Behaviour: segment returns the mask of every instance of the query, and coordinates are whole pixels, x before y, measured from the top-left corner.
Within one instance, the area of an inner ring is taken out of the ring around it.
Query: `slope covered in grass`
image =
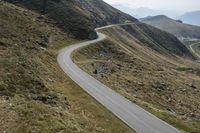
[[[88,95],[79,87],[66,76],[57,64],[56,58],[59,49],[81,40],[74,40],[72,34],[66,33],[50,23],[48,18],[44,17],[41,18],[41,14],[10,4],[0,1],[0,80],[0,115],[1,119],[0,124],[0,132],[25,133],[45,132],[52,133],[58,132],[73,133],[103,132],[110,133],[119,133],[123,132],[128,133],[133,132],[103,107],[100,105]]]
[[[199,39],[200,37],[200,27],[198,26],[191,25],[182,23],[182,22],[174,20],[166,16],[160,15],[159,16],[147,17],[139,20],[147,24],[151,25],[160,29],[168,32],[178,37],[179,38],[195,38]]]
[[[121,27],[132,36],[134,36],[137,40],[141,42],[141,45],[144,45],[149,47],[153,49],[162,54],[167,55],[167,54],[170,55],[174,56],[175,55],[184,56],[192,58],[192,56],[188,49],[174,36],[168,33],[162,31],[151,26],[145,24],[139,23],[132,25],[125,25]]]
[[[74,61],[85,71],[122,95],[165,121],[182,130],[193,133],[197,133],[200,132],[200,120],[199,122],[200,114],[199,110],[200,104],[200,69],[200,65],[191,59],[191,55],[183,44],[179,42],[176,38],[169,34],[143,24],[132,24],[134,25],[114,26],[100,30],[100,31],[108,36],[108,39],[102,42],[88,46],[74,52],[73,57]]]
[[[51,0],[47,0],[45,11],[43,11],[44,7],[43,4],[43,0],[17,0],[17,2],[12,0],[5,0],[13,3],[20,6],[45,14],[48,18],[52,20],[54,24],[58,25],[63,31],[70,33],[76,37],[77,38],[83,39],[87,39],[93,32],[95,27],[114,23],[132,22],[137,21],[137,20],[130,16],[116,9],[115,9],[101,0]]]
[[[1,66],[0,73],[0,117],[2,118],[0,122],[0,132],[53,132],[76,132],[85,133],[92,132],[119,133],[134,132],[121,122],[103,107],[84,92],[66,76],[57,64],[56,57],[59,49],[86,38],[94,29],[94,27],[111,23],[134,22],[138,22],[135,19],[112,8],[101,1],[93,1],[85,0],[80,1],[58,0],[48,0],[46,10],[41,13],[42,7],[42,0],[4,0],[15,4],[11,4],[0,1],[0,62]],[[121,26],[119,31],[110,28],[104,32],[110,36],[115,35],[110,31],[114,30],[118,36],[108,44],[113,44],[119,37],[121,39],[118,44],[125,43],[126,45],[120,47],[115,50],[113,56],[116,59],[119,55],[122,60],[119,65],[125,60],[126,63],[133,63],[125,68],[131,68],[135,63],[129,60],[137,58],[143,62],[137,66],[141,72],[146,69],[149,63],[155,65],[152,70],[162,71],[157,66],[167,61],[170,64],[175,64],[159,54],[154,55],[155,51],[162,53],[167,56],[185,56],[187,59],[192,57],[177,40],[175,37],[149,27],[138,26],[134,27]],[[134,48],[129,41],[136,43],[137,45],[138,54],[130,58],[125,54],[134,54]],[[161,34],[165,35],[164,39],[167,39],[169,43],[163,40],[156,40],[155,37]],[[138,36],[133,37],[133,40],[129,39],[134,35],[134,28],[139,28]],[[117,54],[116,50],[120,50],[121,47],[127,52]],[[185,66],[181,66],[182,70],[188,70]],[[115,73],[115,68],[107,70]],[[100,56],[104,56],[104,52],[100,51]],[[193,74],[199,69],[193,68]],[[92,10],[85,10],[90,6]],[[170,65],[166,68],[170,68],[174,65]],[[171,49],[174,44],[175,50]],[[196,76],[194,81],[199,80]],[[113,20],[110,15],[115,16]],[[195,88],[191,93],[196,92]],[[122,33],[126,36],[121,37]],[[196,103],[198,106],[198,97]],[[195,81],[194,85],[198,86]],[[148,55],[148,59],[147,57],[142,55]],[[142,66],[146,63],[146,67]],[[96,70],[95,66],[92,70]],[[88,54],[92,53],[92,49],[89,53]],[[113,82],[117,81],[114,78]],[[157,33],[152,32],[155,30]],[[132,29],[130,32],[128,29]],[[132,83],[132,80],[128,82]]]
[[[85,13],[90,17],[96,27],[103,26],[111,24],[118,24],[128,22],[137,22],[138,20],[129,15],[124,13],[120,11],[115,8],[114,8],[101,0],[76,0],[76,1],[80,6]]]

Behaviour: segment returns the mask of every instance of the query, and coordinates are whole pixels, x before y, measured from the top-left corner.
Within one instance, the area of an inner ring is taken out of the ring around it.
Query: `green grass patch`
[[[198,68],[179,68],[176,70],[181,71],[182,71],[190,73],[195,74],[199,76],[200,76],[200,69]]]

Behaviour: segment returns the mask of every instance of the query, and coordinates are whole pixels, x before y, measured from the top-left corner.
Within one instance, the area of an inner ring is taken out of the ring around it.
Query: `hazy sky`
[[[154,9],[161,9],[172,10],[187,11],[200,10],[200,0],[103,0],[106,2],[110,4],[126,4],[134,8],[143,7]]]

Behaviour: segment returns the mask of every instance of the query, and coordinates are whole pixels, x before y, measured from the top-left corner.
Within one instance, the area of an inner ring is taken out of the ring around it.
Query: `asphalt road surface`
[[[75,50],[88,45],[91,45],[97,42],[104,40],[106,37],[104,34],[98,33],[98,38],[95,40],[78,43],[65,48],[60,51],[57,60],[60,66],[67,75],[91,96],[104,106],[115,115],[122,121],[138,133],[180,133],[180,131],[146,111],[140,107],[125,98],[108,87],[91,76],[79,68],[71,59],[71,53]],[[109,27],[111,26],[106,26]],[[106,27],[101,27],[104,28]]]

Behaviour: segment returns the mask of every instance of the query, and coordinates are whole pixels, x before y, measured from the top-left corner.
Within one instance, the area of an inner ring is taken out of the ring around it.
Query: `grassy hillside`
[[[51,23],[49,23],[49,19],[37,13],[0,1],[0,76],[0,115],[1,119],[0,124],[0,132],[25,133],[45,132],[52,133],[58,132],[75,133],[101,132],[110,133],[128,133],[133,132],[103,107],[100,105],[88,95],[79,87],[66,76],[57,64],[56,58],[58,50],[63,47],[71,44],[80,40],[73,39],[73,37],[70,31],[66,33],[61,30]]]
[[[193,133],[200,133],[200,113],[199,109],[200,103],[200,65],[190,59],[190,55],[179,41],[172,36],[162,31],[153,29],[154,33],[152,33],[152,27],[148,27],[147,25],[135,24],[136,25],[122,26],[115,26],[101,30],[99,31],[109,36],[107,40],[81,49],[74,52],[73,57],[74,60],[82,69],[124,96],[162,119],[178,128]],[[159,38],[160,41],[155,40]],[[143,33],[145,28],[145,34]],[[158,38],[154,38],[155,35]]]
[[[170,34],[157,29],[151,26],[145,24],[139,23],[132,25],[125,25],[120,27],[127,32],[136,39],[141,42],[141,45],[147,46],[155,50],[160,53],[165,55],[169,55],[173,56],[176,55],[190,57],[192,58],[192,56],[188,49],[174,36]],[[110,34],[112,34],[111,32]]]
[[[116,10],[99,0],[95,1],[83,0],[79,1],[65,0],[48,0],[45,9],[41,0],[5,0],[0,2],[0,75],[0,115],[1,119],[0,124],[0,132],[24,133],[33,132],[46,132],[53,133],[57,132],[82,133],[94,132],[111,133],[125,133],[134,132],[121,122],[103,107],[88,95],[79,87],[66,76],[57,64],[56,57],[59,49],[87,38],[93,32],[94,27],[111,23],[134,22],[138,22],[135,19]],[[138,84],[139,88],[144,83],[139,80],[147,78],[147,73],[155,73],[152,75],[159,78],[153,78],[152,84],[157,91],[162,90],[162,86],[166,86],[159,82],[163,77],[170,81],[175,78],[173,83],[179,80],[173,76],[183,72],[183,78],[179,79],[181,84],[183,79],[186,81],[181,87],[188,86],[182,93],[175,93],[177,97],[181,97],[183,92],[188,92],[188,96],[193,97],[187,103],[183,103],[181,110],[186,108],[185,114],[186,118],[193,118],[187,127],[185,123],[177,125],[189,129],[194,126],[194,131],[198,131],[198,121],[192,121],[199,117],[198,106],[188,105],[191,100],[195,105],[199,105],[199,95],[197,87],[199,87],[199,73],[198,65],[187,60],[192,66],[180,65],[167,57],[178,59],[176,60],[182,62],[179,56],[183,56],[187,59],[192,58],[190,54],[175,37],[149,26],[139,24],[135,26],[123,26],[118,29],[112,28],[102,31],[112,37],[101,46],[88,50],[88,53],[80,53],[80,59],[86,59],[82,54],[92,57],[93,54],[97,52],[95,59],[89,60],[83,64],[84,68],[90,71],[95,75],[101,77],[105,75],[100,72],[106,73],[105,76],[109,84],[113,86],[116,81],[116,86],[119,86],[119,93],[122,87],[132,90],[133,85]],[[104,69],[104,65],[93,63],[87,69],[89,63],[93,61],[107,63],[108,59],[113,60],[113,67]],[[138,81],[132,80],[135,70],[140,72],[137,75],[141,76]],[[158,95],[154,90],[157,99],[150,100],[149,105],[153,105],[156,100],[160,100]],[[124,73],[125,80],[118,81],[117,78]],[[184,78],[187,72],[192,77],[189,81]],[[164,98],[159,103],[154,105],[163,109],[162,103]],[[159,39],[154,37],[160,35],[167,36]],[[118,66],[122,73],[115,73]],[[130,100],[132,93],[127,92],[125,96],[130,96]],[[98,58],[103,56],[107,60],[105,61]],[[151,99],[148,94],[144,93],[147,99]],[[169,64],[160,68],[160,64],[164,64]],[[176,96],[171,102],[176,103]],[[3,1],[8,1],[15,4],[10,4]],[[124,86],[127,82],[132,85]],[[134,31],[135,27],[140,30]],[[110,15],[115,16],[113,20]],[[120,59],[117,64],[114,62]],[[154,112],[154,106],[151,107]],[[196,112],[191,115],[190,112]],[[167,115],[161,115],[162,118]],[[169,96],[173,93],[170,91]],[[131,69],[136,66],[138,68]],[[145,100],[145,97],[140,100]],[[165,77],[171,75],[169,78]],[[197,98],[195,102],[192,101]],[[166,82],[173,87],[170,83]],[[175,105],[169,105],[174,107]]]
[[[192,25],[181,23],[183,22],[179,22],[170,18],[166,16],[160,15],[161,16],[147,17],[140,20],[141,21],[148,24],[158,28],[162,30],[166,31],[178,37],[179,38],[195,38],[199,39],[200,37],[200,27]]]
[[[90,37],[96,27],[113,23],[122,23],[127,21],[130,22],[138,21],[132,17],[113,8],[101,0],[51,0],[47,0],[45,11],[43,11],[44,7],[43,6],[43,0],[19,0],[16,2],[12,0],[5,0],[16,4],[17,5],[39,12],[43,12],[47,17],[51,19],[52,23],[53,23],[59,26],[62,30],[66,32],[71,33],[77,38],[82,39],[86,39],[89,35]]]
[[[137,22],[138,20],[129,15],[122,12],[114,8],[101,0],[76,0],[76,1],[85,13],[89,16],[96,27],[112,24],[116,24],[128,22]]]

